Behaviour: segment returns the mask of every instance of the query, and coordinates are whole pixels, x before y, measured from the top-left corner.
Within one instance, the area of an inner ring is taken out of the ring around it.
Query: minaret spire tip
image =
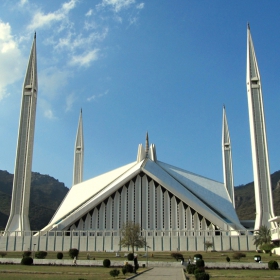
[[[146,133],[146,148],[145,146],[146,157],[148,157],[149,147],[149,141],[148,130]]]
[[[250,25],[248,21],[247,25],[247,29],[250,30]]]

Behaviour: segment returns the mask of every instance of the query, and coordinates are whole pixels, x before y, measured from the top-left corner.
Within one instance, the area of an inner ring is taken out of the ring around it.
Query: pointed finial
[[[247,25],[247,29],[250,30],[250,26],[248,21]]]
[[[36,30],[34,33],[34,39],[36,39]]]
[[[223,104],[223,108],[225,109],[225,104]]]
[[[148,131],[146,134],[146,148],[145,146],[146,157],[148,157],[149,147],[149,142]]]
[[[80,112],[81,112],[82,115],[82,107]]]

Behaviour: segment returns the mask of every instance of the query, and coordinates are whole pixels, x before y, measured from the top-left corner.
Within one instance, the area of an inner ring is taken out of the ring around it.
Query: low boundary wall
[[[234,268],[241,269],[247,268],[254,269],[268,269],[268,263],[244,262],[236,262],[232,263],[220,262],[206,262],[205,264],[206,270],[207,268],[236,269]],[[69,266],[73,265],[73,260],[43,259],[34,259],[34,265],[64,265]],[[148,267],[186,267],[187,265],[185,262],[182,266],[181,262],[168,262],[148,261]],[[103,260],[77,260],[77,265],[84,266],[103,266]],[[20,258],[0,258],[0,264],[11,263],[16,264],[20,264],[21,260]],[[111,266],[118,266],[118,267],[122,266],[126,263],[131,263],[129,264],[134,265],[133,261],[115,261],[111,259]],[[147,261],[138,261],[140,267],[143,264],[147,265]]]
[[[3,234],[0,238],[0,251],[24,251],[28,250],[35,251],[67,251],[71,248],[76,248],[82,251],[105,251],[110,252],[129,251],[129,248],[121,248],[119,244],[120,242],[120,236],[112,236],[104,235],[100,236],[96,235],[92,236],[86,232],[71,232],[67,232],[67,236],[64,232],[35,233],[34,236],[32,232],[19,232],[19,233],[12,235]],[[223,234],[225,235],[211,236],[176,236],[172,235],[156,236],[145,236],[146,240],[149,247],[149,251],[203,251],[206,249],[204,244],[206,240],[213,243],[212,250],[221,251],[233,250],[236,251],[249,251],[256,250],[256,247],[253,243],[253,234],[247,234],[231,236]],[[136,251],[146,251],[146,247]]]

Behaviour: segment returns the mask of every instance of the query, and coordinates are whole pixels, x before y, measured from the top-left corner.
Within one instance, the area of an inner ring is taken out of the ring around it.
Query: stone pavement
[[[154,267],[154,268],[148,271],[134,277],[135,280],[178,280],[184,280],[186,279],[183,272],[183,269],[178,267],[179,268],[173,267]]]

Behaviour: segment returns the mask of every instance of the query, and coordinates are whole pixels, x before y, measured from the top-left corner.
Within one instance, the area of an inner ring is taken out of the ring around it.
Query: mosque
[[[63,250],[76,246],[82,250],[120,250],[119,243],[121,226],[129,220],[140,224],[142,230],[153,250],[162,251],[178,249],[183,250],[204,250],[204,241],[210,239],[213,243],[214,249],[254,250],[252,228],[256,230],[264,224],[279,234],[279,217],[275,217],[273,207],[262,95],[261,80],[249,25],[247,31],[247,77],[246,81],[248,101],[256,206],[256,218],[249,231],[246,224],[238,219],[235,209],[233,176],[230,137],[225,108],[223,108],[222,145],[224,184],[160,161],[157,156],[156,145],[149,143],[149,137],[147,132],[145,145],[139,144],[135,161],[83,182],[83,163],[84,149],[82,111],[79,119],[74,154],[73,185],[47,226],[41,230],[26,236],[25,232],[30,232],[28,213],[29,209],[30,185],[37,93],[36,34],[34,38],[23,88],[22,102],[10,216],[1,243],[5,241],[7,250],[23,249],[26,242],[32,244],[36,241],[37,247],[46,250]],[[12,247],[11,238],[20,239],[16,243],[16,247]]]

